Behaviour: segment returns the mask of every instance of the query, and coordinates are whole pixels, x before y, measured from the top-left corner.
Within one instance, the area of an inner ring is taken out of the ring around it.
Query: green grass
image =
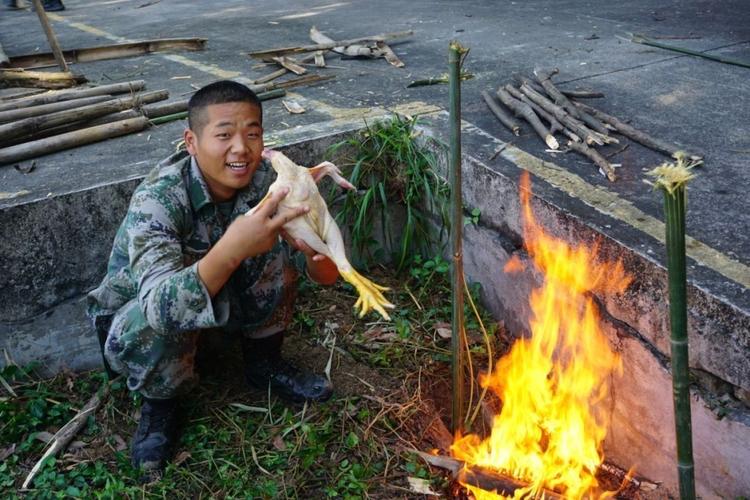
[[[408,449],[430,449],[436,445],[424,440],[424,424],[435,416],[425,405],[431,384],[440,382],[448,373],[449,341],[436,334],[436,325],[450,321],[448,264],[440,258],[425,259],[418,257],[407,276],[398,277],[375,269],[379,279],[390,286],[398,306],[392,323],[357,319],[351,309],[356,294],[345,282],[325,288],[305,282],[301,288],[294,328],[304,336],[305,350],[329,350],[327,324],[339,323],[335,353],[347,366],[334,363],[333,376],[356,385],[353,389],[336,385],[337,393],[329,403],[290,407],[260,391],[249,392],[240,381],[241,361],[234,359],[214,366],[215,373],[208,373],[185,406],[185,425],[174,463],[168,466],[161,480],[141,485],[138,472],[130,468],[128,443],[137,424],[135,399],[119,382],[115,382],[108,398],[75,438],[79,443],[45,465],[27,493],[18,491],[30,468],[43,453],[44,444],[36,438],[42,432],[54,433],[74,415],[104,381],[101,371],[78,374],[63,373],[49,380],[38,377],[33,366],[23,369],[10,365],[0,372],[17,396],[3,392],[0,401],[0,455],[15,447],[0,465],[0,498],[17,498],[422,498],[408,491],[407,476],[430,478],[429,469]],[[344,373],[355,369],[370,370],[359,374],[374,391]],[[436,490],[445,486],[442,476],[432,478]]]
[[[363,132],[332,147],[328,154],[344,151],[352,153],[339,164],[345,175],[359,189],[357,193],[348,192],[336,217],[339,224],[350,229],[352,247],[350,256],[356,265],[366,267],[373,262],[382,262],[389,257],[399,271],[407,268],[414,254],[429,255],[439,247],[443,234],[448,228],[447,208],[449,199],[448,184],[434,173],[435,156],[416,142],[416,120],[396,116],[391,120],[368,125]],[[394,206],[403,208],[403,229],[396,231],[395,216]],[[438,214],[439,234],[435,234],[431,221],[435,217],[431,214]],[[375,236],[376,221],[384,237],[382,245]]]

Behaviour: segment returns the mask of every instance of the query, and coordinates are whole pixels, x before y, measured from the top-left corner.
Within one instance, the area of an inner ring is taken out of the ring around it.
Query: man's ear
[[[197,134],[190,129],[185,129],[184,134],[184,140],[186,148],[188,152],[191,156],[197,156],[197,145],[198,139]]]

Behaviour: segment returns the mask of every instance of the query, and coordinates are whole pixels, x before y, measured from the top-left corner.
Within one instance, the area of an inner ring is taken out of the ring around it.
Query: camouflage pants
[[[188,391],[198,383],[198,377],[194,369],[196,352],[201,331],[173,332],[158,332],[149,325],[138,302],[135,298],[122,307],[113,317],[104,348],[104,355],[114,371],[126,376],[127,385],[130,390],[139,392],[146,397],[156,399],[172,398]],[[297,271],[291,267],[284,267],[273,280],[276,284],[269,285],[268,281],[260,280],[245,288],[242,273],[236,273],[221,293],[231,293],[229,320],[224,330],[250,338],[261,338],[275,334],[286,329],[292,318],[296,292]],[[270,313],[262,315],[259,322],[257,309],[248,310],[242,307],[244,301],[261,293],[267,296],[269,288],[277,289],[270,307]]]

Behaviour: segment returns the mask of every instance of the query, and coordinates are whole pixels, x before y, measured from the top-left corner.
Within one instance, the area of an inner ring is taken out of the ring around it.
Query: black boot
[[[295,402],[302,402],[306,400],[317,401],[327,401],[333,393],[332,385],[324,377],[303,371],[281,358],[281,346],[283,342],[283,332],[281,332],[261,339],[243,339],[243,354],[245,365],[245,375],[248,382],[252,385],[259,388],[267,388],[270,382],[271,390],[278,395],[287,400]]]
[[[3,5],[9,9],[14,10],[20,9],[23,8],[19,5],[18,0],[3,0]]]
[[[161,471],[171,456],[178,437],[177,421],[178,405],[176,399],[159,400],[144,398],[141,408],[141,416],[138,427],[131,443],[131,462],[133,466],[149,472],[154,471]]]
[[[43,0],[42,5],[45,11],[50,12],[61,11],[65,10],[65,6],[63,4],[61,0]]]

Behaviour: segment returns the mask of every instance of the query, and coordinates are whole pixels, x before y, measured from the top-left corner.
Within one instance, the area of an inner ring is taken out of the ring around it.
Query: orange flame
[[[568,498],[580,498],[595,491],[597,486],[595,472],[604,459],[601,447],[608,425],[607,416],[598,406],[608,395],[610,374],[621,371],[621,362],[600,330],[597,309],[591,297],[592,293],[622,293],[630,282],[620,262],[614,264],[596,262],[596,248],[572,247],[565,241],[546,234],[535,219],[530,206],[531,187],[527,173],[521,179],[520,197],[523,208],[525,246],[536,268],[545,277],[542,286],[531,292],[530,338],[517,340],[510,352],[499,361],[493,373],[480,378],[481,386],[488,386],[503,402],[502,410],[494,419],[490,436],[483,441],[477,435],[458,436],[451,449],[452,455],[468,464],[491,468],[529,483],[529,487],[515,492],[515,498],[538,495],[542,488],[555,490]],[[471,488],[477,499],[500,497],[493,493]],[[511,265],[508,270],[518,270],[518,265]]]

